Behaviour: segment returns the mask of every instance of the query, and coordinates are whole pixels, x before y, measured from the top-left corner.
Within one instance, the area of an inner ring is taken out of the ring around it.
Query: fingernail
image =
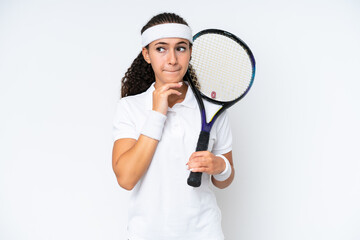
[[[179,82],[180,85],[184,84],[182,83],[184,82]]]

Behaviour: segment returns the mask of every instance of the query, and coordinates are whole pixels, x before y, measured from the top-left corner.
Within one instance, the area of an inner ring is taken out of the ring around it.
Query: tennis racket
[[[190,63],[193,69],[192,71],[188,70],[185,76],[195,96],[199,106],[202,122],[201,130],[197,144],[196,151],[204,151],[208,150],[208,146],[211,128],[216,120],[224,110],[230,107],[241,99],[247,94],[253,83],[255,74],[255,59],[250,49],[241,39],[230,33],[222,30],[214,29],[207,29],[198,33],[193,37],[192,56]],[[212,117],[209,122],[207,122],[205,109],[203,99],[216,104],[220,105],[220,109]],[[191,172],[187,181],[188,185],[195,187],[199,187],[201,183],[202,172]],[[197,84],[193,81],[197,78]]]

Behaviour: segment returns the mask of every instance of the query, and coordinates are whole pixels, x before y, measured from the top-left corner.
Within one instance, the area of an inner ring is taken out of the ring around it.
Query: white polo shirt
[[[195,97],[189,87],[183,102],[175,104],[172,108],[169,108],[162,135],[148,170],[136,185],[132,191],[130,202],[128,220],[128,239],[133,240],[218,240],[224,239],[221,227],[221,213],[216,202],[215,195],[209,187],[211,177],[205,172],[202,176],[202,185],[197,188],[192,187],[187,184],[187,179],[189,175],[186,164],[190,156],[195,150],[201,127],[201,115]],[[152,93],[155,89],[153,84],[146,92],[133,96],[123,98],[118,101],[113,124],[113,139],[128,138],[138,139],[140,133],[149,113],[152,109]],[[210,133],[209,151],[215,154],[223,154],[231,151],[232,137],[226,110],[216,121]],[[217,105],[204,101],[206,110],[211,109],[218,109]]]

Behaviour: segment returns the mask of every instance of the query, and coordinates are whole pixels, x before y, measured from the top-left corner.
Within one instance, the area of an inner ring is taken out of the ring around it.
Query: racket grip
[[[202,172],[190,172],[190,174],[187,180],[188,185],[189,185],[193,187],[198,187],[202,184],[201,183]]]
[[[201,131],[199,137],[197,144],[196,151],[204,151],[208,150],[208,145],[209,141],[210,133],[205,131]]]
[[[196,151],[205,151],[208,149],[208,145],[209,141],[210,133],[205,131],[201,131],[199,137],[196,149]],[[190,172],[190,174],[187,180],[188,185],[192,186],[193,187],[198,187],[202,184],[201,183],[202,172]]]

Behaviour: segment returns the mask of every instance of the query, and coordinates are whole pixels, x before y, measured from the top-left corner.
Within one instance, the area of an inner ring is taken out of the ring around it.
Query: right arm
[[[150,164],[158,143],[159,141],[143,135],[140,135],[139,139],[137,140],[130,138],[125,138],[116,140],[113,147],[112,162],[112,166],[117,179],[119,185],[123,188],[127,190],[131,190],[145,173],[147,169]]]
[[[123,138],[119,139],[114,142],[112,157],[112,166],[119,185],[126,190],[131,190],[146,172],[150,164],[159,141],[157,140],[141,134],[137,140],[130,138]],[[166,115],[168,107],[168,96],[174,94],[180,95],[182,93],[171,88],[179,88],[181,85],[177,83],[169,83],[157,89],[153,93],[153,110]]]

